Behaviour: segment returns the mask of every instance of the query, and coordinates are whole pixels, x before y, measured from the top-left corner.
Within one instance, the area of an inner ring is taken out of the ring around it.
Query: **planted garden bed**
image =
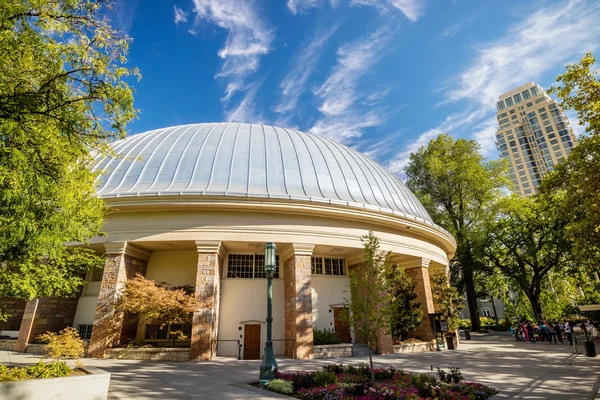
[[[276,379],[268,384],[267,390],[306,400],[349,399],[372,400],[388,400],[401,399],[414,400],[429,399],[486,400],[499,392],[495,389],[475,382],[465,382],[459,370],[453,369],[448,372],[438,370],[437,375],[412,373],[392,368],[374,368],[375,384],[371,380],[371,370],[365,365],[358,366],[346,365],[330,365],[316,371],[301,371],[279,372]]]

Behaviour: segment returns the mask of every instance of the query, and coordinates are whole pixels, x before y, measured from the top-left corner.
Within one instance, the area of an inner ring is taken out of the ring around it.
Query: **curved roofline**
[[[229,210],[236,208],[254,211],[280,213],[299,212],[328,216],[334,218],[351,218],[389,226],[393,228],[416,233],[432,239],[440,245],[448,255],[448,259],[453,258],[457,245],[455,239],[449,232],[437,225],[406,214],[387,212],[370,208],[355,207],[352,205],[329,202],[311,203],[295,199],[238,197],[233,196],[225,198],[218,196],[207,196],[199,197],[190,195],[160,196],[129,196],[106,198],[108,205],[116,212],[126,212],[145,211],[149,209],[179,209],[183,208],[218,209]]]

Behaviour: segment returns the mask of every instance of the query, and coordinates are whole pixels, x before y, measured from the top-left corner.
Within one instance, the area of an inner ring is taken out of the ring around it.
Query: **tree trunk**
[[[473,273],[470,268],[470,266],[463,264],[461,259],[461,266],[462,266],[466,292],[467,296],[467,305],[468,305],[471,322],[471,329],[474,331],[481,331],[481,326],[477,304],[477,300],[474,285],[474,280]]]
[[[369,360],[371,372],[371,379],[373,386],[375,383],[375,379],[373,362],[372,358],[371,343],[369,340],[368,344],[368,348]]]
[[[534,318],[536,322],[540,320],[542,316],[542,310],[541,305],[539,301],[539,297],[537,296],[533,293],[529,291],[525,292],[532,307],[532,309],[534,313]]]

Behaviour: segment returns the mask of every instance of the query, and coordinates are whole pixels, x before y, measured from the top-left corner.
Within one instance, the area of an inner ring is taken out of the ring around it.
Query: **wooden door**
[[[345,308],[334,308],[334,330],[336,335],[342,343],[351,343],[351,337],[350,328],[347,322],[342,320],[342,316],[344,312]]]
[[[244,343],[243,360],[255,360],[260,359],[261,331],[261,324],[245,324],[244,327]]]

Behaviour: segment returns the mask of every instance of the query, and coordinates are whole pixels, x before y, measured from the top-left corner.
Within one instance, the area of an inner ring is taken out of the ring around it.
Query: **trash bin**
[[[445,336],[446,341],[448,350],[455,350],[457,346],[457,342],[456,335],[453,333],[447,333]]]
[[[469,329],[465,329],[464,332],[465,336],[465,340],[471,340],[470,330]]]
[[[586,356],[591,357],[596,357],[597,353],[596,352],[595,345],[593,341],[585,341],[584,343]]]

